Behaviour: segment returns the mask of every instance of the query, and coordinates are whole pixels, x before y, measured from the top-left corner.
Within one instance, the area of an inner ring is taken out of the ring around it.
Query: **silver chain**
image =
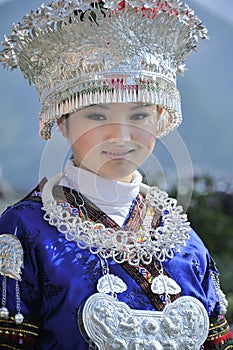
[[[5,307],[6,307],[6,276],[4,275],[2,282],[2,306]]]
[[[18,281],[17,279],[16,282],[15,288],[16,294],[16,309],[17,313],[20,313],[21,309],[20,294],[19,286]]]

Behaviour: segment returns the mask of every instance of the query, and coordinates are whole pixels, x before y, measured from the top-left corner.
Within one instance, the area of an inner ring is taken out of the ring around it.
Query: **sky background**
[[[181,92],[183,105],[183,123],[178,133],[166,137],[157,144],[153,158],[145,170],[151,170],[151,177],[158,171],[163,172],[167,178],[172,177],[173,173],[180,173],[182,167],[197,172],[207,173],[225,181],[232,181],[233,169],[233,71],[232,67],[233,57],[233,0],[187,0],[188,4],[203,21],[209,31],[210,40],[205,40],[198,44],[198,53],[192,53],[186,64],[188,69],[183,77],[178,77],[178,86]],[[48,146],[38,135],[38,115],[40,107],[35,88],[29,85],[27,81],[23,79],[19,70],[15,70],[11,73],[0,66],[0,177],[18,192],[26,193],[32,189],[39,180]],[[42,1],[32,0],[0,0],[0,41],[3,41],[3,34],[11,34],[11,23],[20,22],[23,16],[32,9],[36,9]],[[62,142],[58,137],[53,146],[57,154],[62,153]],[[60,169],[60,164],[54,164],[59,161],[55,159],[53,164],[54,172]],[[182,145],[180,150],[176,149],[177,139],[181,140]],[[50,168],[47,175],[44,170],[46,176],[54,175]],[[153,162],[154,167],[150,167]]]

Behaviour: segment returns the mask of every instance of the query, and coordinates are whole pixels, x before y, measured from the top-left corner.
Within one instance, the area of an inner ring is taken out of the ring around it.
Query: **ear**
[[[67,122],[68,117],[69,116],[65,115],[63,116],[57,120],[57,126],[59,130],[62,134],[62,135],[64,138],[68,138],[69,137],[68,134],[68,120]]]

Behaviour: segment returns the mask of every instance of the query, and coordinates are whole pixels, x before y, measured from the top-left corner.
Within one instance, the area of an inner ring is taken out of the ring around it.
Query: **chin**
[[[139,168],[141,164],[137,164],[137,163],[131,160],[124,160],[118,159],[120,160],[109,161],[106,163],[95,172],[100,176],[114,180],[131,176],[133,172]]]
[[[132,173],[138,168],[134,168],[128,169],[124,171],[119,171],[119,169],[114,169],[116,170],[115,172],[113,168],[111,170],[107,171],[99,171],[98,174],[99,175],[106,178],[114,180],[118,180],[124,178],[126,178],[132,175]]]

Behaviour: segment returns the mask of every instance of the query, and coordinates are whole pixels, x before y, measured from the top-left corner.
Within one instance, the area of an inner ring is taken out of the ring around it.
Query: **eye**
[[[101,114],[90,114],[86,116],[86,118],[91,120],[98,121],[106,120],[107,119],[105,115]]]
[[[142,120],[148,117],[149,115],[149,113],[139,113],[132,115],[130,118],[130,120]]]

